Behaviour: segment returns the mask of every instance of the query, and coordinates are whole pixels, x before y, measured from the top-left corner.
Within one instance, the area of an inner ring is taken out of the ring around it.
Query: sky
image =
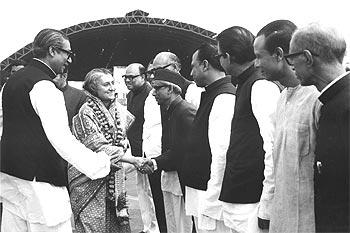
[[[43,28],[63,29],[80,23],[108,18],[124,17],[126,13],[138,9],[149,13],[149,17],[169,19],[195,25],[214,32],[219,33],[226,28],[237,25],[245,27],[255,34],[268,23],[277,19],[289,19],[300,27],[312,22],[318,22],[335,27],[344,35],[350,48],[349,3],[345,0],[247,0],[177,0],[173,1],[149,0],[55,0],[0,0],[0,20],[1,24],[0,45],[0,63],[15,52],[33,41],[36,34]]]

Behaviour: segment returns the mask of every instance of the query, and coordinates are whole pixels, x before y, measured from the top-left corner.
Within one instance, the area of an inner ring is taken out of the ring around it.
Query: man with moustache
[[[295,24],[288,20],[276,20],[263,27],[258,33],[254,43],[254,50],[256,57],[255,64],[269,81],[279,81],[282,85],[286,87],[282,92],[273,117],[273,123],[275,130],[273,144],[274,172],[275,184],[273,203],[270,222],[270,228],[269,232],[315,232],[314,199],[313,165],[315,156],[316,133],[320,107],[320,103],[317,98],[319,94],[315,87],[303,87],[294,72],[293,69],[284,57],[289,49],[289,43],[293,33],[296,29]]]
[[[315,206],[316,232],[350,232],[349,219],[349,133],[350,109],[350,75],[342,64],[346,49],[346,43],[344,38],[333,28],[326,27],[319,24],[313,23],[303,28],[297,29],[293,35],[290,44],[290,54],[284,57],[294,66],[297,77],[301,80],[301,84],[305,86],[313,85],[321,92],[319,98],[323,105],[320,111],[319,126],[316,137],[316,147],[315,152],[316,156],[315,177]]]

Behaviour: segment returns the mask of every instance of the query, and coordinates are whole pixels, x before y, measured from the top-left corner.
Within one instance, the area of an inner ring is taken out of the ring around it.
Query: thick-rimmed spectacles
[[[294,59],[298,56],[302,55],[306,56],[307,53],[309,53],[314,56],[319,56],[319,55],[308,50],[302,50],[304,51],[292,53],[284,55],[284,57],[288,65],[292,66],[294,65],[293,60]]]
[[[72,58],[70,59],[74,59],[75,55],[76,56],[74,52],[67,50],[64,49],[59,47],[53,47],[56,49],[67,54],[68,55],[67,59]]]

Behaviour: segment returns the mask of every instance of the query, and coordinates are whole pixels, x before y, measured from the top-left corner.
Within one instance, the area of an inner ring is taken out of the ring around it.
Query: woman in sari
[[[81,108],[79,112],[73,119],[72,131],[76,138],[82,142],[85,146],[94,151],[98,152],[102,151],[110,155],[120,155],[114,164],[108,176],[100,179],[91,180],[71,165],[68,166],[68,177],[71,203],[74,216],[75,228],[78,232],[130,232],[130,228],[126,202],[125,179],[125,172],[121,162],[126,162],[135,165],[138,169],[142,163],[142,159],[129,155],[125,155],[127,145],[125,137],[126,130],[130,125],[134,119],[132,114],[116,101],[115,94],[114,79],[111,73],[106,69],[92,69],[86,76],[83,87],[88,96],[87,101]]]

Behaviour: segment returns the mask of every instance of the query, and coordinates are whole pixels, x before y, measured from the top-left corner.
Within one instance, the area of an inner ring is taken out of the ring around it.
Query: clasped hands
[[[143,173],[144,174],[149,174],[153,173],[155,169],[154,168],[153,162],[150,160],[152,159],[139,157],[133,157],[135,158],[135,162],[133,164],[139,172]]]

